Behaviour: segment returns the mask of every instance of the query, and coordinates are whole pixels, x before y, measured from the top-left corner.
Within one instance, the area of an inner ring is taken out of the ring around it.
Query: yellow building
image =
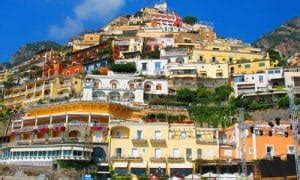
[[[96,33],[92,33],[94,34],[85,34],[81,37],[77,39],[74,39],[71,43],[73,48],[73,52],[75,52],[79,50],[85,49],[90,47],[98,45],[100,43],[101,39],[102,38],[100,34]]]
[[[28,82],[24,84],[12,87],[4,90],[4,105],[11,108],[15,108],[24,107],[29,105],[33,105],[39,102],[45,102],[57,100],[62,100],[69,99],[70,96],[77,97],[80,95],[82,88],[82,82],[81,78],[77,77],[66,77],[56,76],[58,77],[53,77],[45,79],[44,78],[37,80]]]
[[[149,123],[145,122],[111,121],[110,126],[111,131],[110,150],[111,163],[116,174],[125,174],[130,173],[139,175],[144,174],[167,174],[172,176],[177,173],[184,175],[188,175],[194,173],[198,168],[197,161],[201,159],[204,160],[217,160],[219,152],[218,147],[218,134],[216,129],[197,128],[194,124],[186,123],[179,123],[155,122]]]
[[[270,63],[270,59],[267,53],[263,52],[259,49],[244,45],[238,44],[231,44],[222,42],[217,44],[211,44],[204,47],[193,48],[193,54],[190,62],[196,63],[217,64],[229,64],[229,75],[238,74],[246,74],[260,72],[264,71],[272,66]]]
[[[71,102],[73,103],[51,104],[46,104],[27,110],[24,115],[11,120],[7,134],[8,139],[2,144],[0,162],[1,164],[30,166],[49,167],[49,168],[59,166],[57,160],[90,161],[92,160],[97,163],[103,174],[109,174],[109,130],[109,123],[110,119],[120,119],[134,121],[141,119],[141,115],[139,111],[133,109],[122,105],[94,102]]]
[[[228,64],[207,64],[203,63],[201,64],[197,64],[197,68],[198,76],[201,78],[205,78],[216,79],[220,78],[223,79],[227,79],[228,77],[229,72],[228,69]]]

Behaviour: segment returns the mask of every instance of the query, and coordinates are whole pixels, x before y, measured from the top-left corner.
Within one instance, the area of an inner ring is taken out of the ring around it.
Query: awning
[[[113,165],[114,168],[127,168],[128,163],[126,162],[114,162]]]
[[[147,163],[145,162],[131,162],[130,165],[131,168],[146,168],[147,167]]]
[[[166,163],[150,163],[149,167],[152,168],[166,168]]]
[[[193,164],[188,162],[184,163],[169,163],[169,167],[172,168],[193,168]]]

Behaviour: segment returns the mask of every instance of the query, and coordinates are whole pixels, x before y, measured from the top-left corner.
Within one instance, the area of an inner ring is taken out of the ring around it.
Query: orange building
[[[83,68],[82,64],[78,64],[76,65],[77,64],[73,65],[67,66],[62,69],[61,74],[64,76],[73,76],[75,74],[79,74],[83,72]]]
[[[281,157],[281,159],[285,159],[287,154],[294,154],[296,149],[295,146],[294,137],[290,128],[290,123],[286,121],[282,122],[281,123],[279,119],[275,122],[253,122],[248,121],[245,123],[247,128],[243,133],[247,135],[244,143],[246,158],[248,162],[261,159],[266,159],[274,157]],[[224,131],[220,141],[220,156],[229,159],[241,159],[241,154],[240,150],[243,144],[242,136],[243,136],[238,127],[238,123],[228,128]]]

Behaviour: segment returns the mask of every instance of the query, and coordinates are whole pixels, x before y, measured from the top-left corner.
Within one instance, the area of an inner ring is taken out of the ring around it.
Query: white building
[[[144,89],[144,93],[147,94],[164,95],[168,95],[168,80],[166,79],[145,79],[143,83]]]
[[[165,76],[166,74],[166,67],[168,63],[168,60],[166,59],[140,59],[136,61],[136,63],[137,73],[141,75],[148,76]]]
[[[287,82],[291,83],[293,78],[289,78],[295,75],[295,73],[293,72],[286,74],[283,69],[284,68],[278,67],[274,68],[269,68],[265,73],[261,73],[242,75],[237,75],[233,77],[233,84],[235,95],[236,96],[242,95],[252,96],[250,95],[255,95],[258,93],[263,95],[264,94],[279,94],[286,93]],[[299,73],[299,79],[300,77],[300,71]]]
[[[168,59],[168,63],[174,63],[183,64],[187,64],[188,62],[188,58],[189,58],[187,53],[187,49],[177,48],[173,48],[168,50],[162,49],[160,52],[160,58],[163,59]]]
[[[107,102],[130,103],[134,102],[135,103],[143,103],[144,96],[143,84],[140,78],[136,77],[132,75],[111,75],[107,76],[97,75],[88,75],[83,85],[83,89],[82,100],[90,101],[95,100]]]
[[[299,92],[300,88],[300,67],[288,67],[290,68],[285,68],[284,71],[284,75],[285,87],[288,88],[290,87],[293,88],[296,93]]]
[[[263,92],[267,91],[268,83],[265,73],[256,73],[258,74],[253,74],[237,75],[233,77],[233,85],[235,96],[237,96],[245,94],[254,94],[257,92]]]

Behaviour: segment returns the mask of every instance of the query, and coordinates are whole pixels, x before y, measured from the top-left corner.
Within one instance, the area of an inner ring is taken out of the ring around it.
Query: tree
[[[184,23],[191,25],[197,24],[195,23],[198,21],[196,17],[192,16],[186,16],[184,19]]]
[[[288,108],[290,104],[289,96],[287,95],[279,99],[278,103],[277,101],[277,106],[281,108]]]
[[[230,98],[229,97],[233,91],[233,90],[229,85],[225,85],[223,86],[217,87],[215,90],[215,100],[218,102],[226,101]]]
[[[275,62],[278,61],[278,66],[287,66],[288,64],[286,59],[281,56],[280,52],[274,49],[271,48],[266,51],[268,52],[271,62]]]
[[[176,95],[177,95],[178,100],[182,102],[186,102],[189,103],[193,102],[193,101],[196,96],[195,97],[195,92],[187,88],[183,88],[179,90],[178,90]]]

